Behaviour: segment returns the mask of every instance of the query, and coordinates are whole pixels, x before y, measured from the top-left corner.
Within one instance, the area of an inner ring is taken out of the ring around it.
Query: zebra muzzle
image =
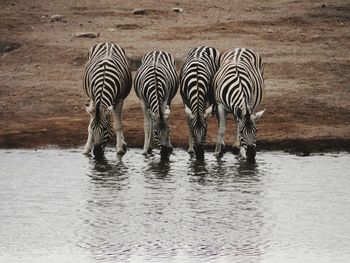
[[[198,144],[200,145],[195,145],[194,147],[195,153],[197,158],[202,159],[204,158],[204,148],[202,144]]]
[[[100,144],[96,145],[93,148],[93,153],[95,157],[95,158],[99,158],[103,157],[104,153],[104,147]]]
[[[246,155],[248,161],[253,161],[255,160],[256,152],[256,147],[254,146],[247,146]]]

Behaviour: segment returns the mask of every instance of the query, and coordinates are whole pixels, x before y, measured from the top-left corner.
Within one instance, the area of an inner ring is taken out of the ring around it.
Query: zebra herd
[[[173,150],[170,139],[168,121],[171,103],[179,88],[185,110],[189,134],[189,142],[188,153],[194,153],[200,160],[204,155],[204,148],[207,132],[207,120],[213,113],[218,121],[218,132],[215,155],[219,157],[224,153],[224,137],[226,126],[226,118],[229,113],[233,113],[237,126],[237,138],[234,144],[234,151],[249,160],[254,160],[256,153],[256,124],[266,110],[255,113],[264,96],[263,63],[259,55],[250,49],[244,48],[231,49],[220,55],[219,51],[209,46],[202,46],[190,50],[178,77],[176,70],[174,57],[169,53],[162,51],[155,51],[147,53],[144,57],[134,79],[134,86],[135,92],[141,102],[144,118],[144,141],[143,154],[150,154],[154,146],[160,146],[162,156],[168,156]],[[88,138],[84,150],[84,154],[89,154],[92,149],[95,156],[102,156],[106,145],[113,135],[112,118],[113,116],[117,142],[116,146],[118,154],[124,154],[127,150],[122,129],[122,112],[123,102],[130,92],[132,84],[131,73],[124,48],[112,43],[100,43],[90,49],[83,77],[83,87],[91,103],[85,107],[91,118],[88,128]]]

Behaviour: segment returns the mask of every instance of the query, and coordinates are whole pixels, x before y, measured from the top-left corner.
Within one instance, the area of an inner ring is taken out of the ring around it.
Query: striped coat
[[[207,118],[212,110],[212,105],[215,100],[212,85],[212,80],[219,66],[219,61],[220,53],[214,48],[207,46],[202,46],[191,50],[190,49],[180,74],[180,90],[182,99],[185,106],[185,110],[187,118],[187,122],[189,131],[189,147],[188,152],[192,153],[195,152],[197,157],[203,156],[203,146],[206,140],[207,128]]]
[[[170,108],[171,102],[177,92],[178,86],[178,78],[175,67],[175,61],[171,54],[163,51],[154,51],[148,53],[143,57],[141,65],[137,72],[135,79],[135,91],[138,97],[141,101],[142,108],[144,113],[144,126],[145,134],[144,153],[146,154],[152,151],[153,140],[159,144],[163,152],[171,151],[172,147],[170,142],[169,133],[168,117],[170,112]]]
[[[117,152],[121,154],[125,153],[126,149],[126,145],[122,131],[121,114],[124,99],[127,97],[131,89],[132,81],[129,66],[125,52],[121,47],[112,43],[101,43],[92,47],[88,54],[88,59],[85,68],[83,78],[83,90],[90,100],[90,105],[86,108],[91,117],[88,131],[89,133],[87,142],[84,151],[87,155],[94,147],[94,155],[102,154],[106,143],[112,138],[113,130],[111,120],[113,115],[117,139]]]
[[[262,101],[264,93],[263,66],[261,57],[256,53],[250,49],[244,48],[239,48],[225,52],[220,59],[220,67],[214,78],[214,84],[215,96],[218,107],[218,115],[219,127],[218,138],[215,152],[219,156],[222,152],[222,146],[224,145],[223,138],[225,131],[226,113],[232,113],[237,123],[237,139],[234,147],[239,148],[242,156],[251,159],[255,159],[256,149],[256,123],[261,117],[264,111],[255,113],[255,111]]]

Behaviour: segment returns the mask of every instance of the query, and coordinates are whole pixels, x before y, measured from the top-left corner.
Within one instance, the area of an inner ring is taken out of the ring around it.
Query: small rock
[[[60,15],[56,14],[58,15],[55,15],[51,16],[50,21],[53,22],[60,22],[64,20],[64,16]]]
[[[324,2],[321,6],[322,8],[326,8],[327,6],[326,2],[325,4]]]
[[[272,29],[268,29],[268,33],[273,33],[273,30]]]
[[[75,66],[80,66],[84,65],[87,59],[87,57],[85,53],[81,53],[75,57],[72,61],[72,64]]]
[[[74,33],[71,35],[75,38],[95,38],[99,37],[99,33],[96,34],[91,32],[76,32],[78,33]]]
[[[114,32],[115,30],[115,28],[109,28],[105,30],[109,32]]]
[[[136,10],[135,8],[132,12],[132,14],[142,15],[146,13],[144,9],[138,8]]]
[[[7,53],[15,50],[20,48],[21,46],[22,48],[22,44],[18,43],[4,41],[0,41],[0,54],[5,53]]]
[[[339,24],[342,26],[345,24],[342,22]]]
[[[172,11],[178,13],[182,13],[183,11],[183,9],[178,7],[174,7],[173,9],[172,7]]]

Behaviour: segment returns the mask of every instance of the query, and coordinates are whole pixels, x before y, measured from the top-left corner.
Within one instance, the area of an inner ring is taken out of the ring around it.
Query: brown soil
[[[133,71],[138,67],[141,56],[150,50],[161,49],[172,53],[180,66],[190,48],[202,45],[211,45],[222,51],[236,47],[249,47],[260,53],[267,65],[265,69],[266,85],[266,95],[261,109],[266,108],[266,113],[259,125],[258,146],[264,149],[292,149],[304,151],[350,149],[350,29],[350,1],[327,1],[327,5],[317,1],[285,0],[261,1],[198,1],[146,1],[78,0],[74,1],[2,0],[0,4],[0,147],[42,147],[53,145],[72,147],[84,145],[87,134],[88,116],[85,112],[86,97],[82,90],[81,82],[86,53],[90,47],[98,42],[113,41],[126,49]],[[124,109],[124,132],[129,146],[143,146],[143,118],[138,100],[132,90],[126,101]],[[178,93],[172,107],[171,120],[173,145],[185,147],[187,143],[187,131],[181,99]],[[215,145],[217,122],[212,118],[209,124],[208,145]],[[77,38],[72,35],[78,32],[92,32],[100,35],[96,38]],[[229,146],[233,141],[232,117],[228,126],[226,142]],[[145,8],[145,15],[132,14],[133,8]],[[58,14],[65,16],[60,21],[50,22],[51,16]],[[185,11],[181,13],[172,12],[172,7],[180,7]]]

